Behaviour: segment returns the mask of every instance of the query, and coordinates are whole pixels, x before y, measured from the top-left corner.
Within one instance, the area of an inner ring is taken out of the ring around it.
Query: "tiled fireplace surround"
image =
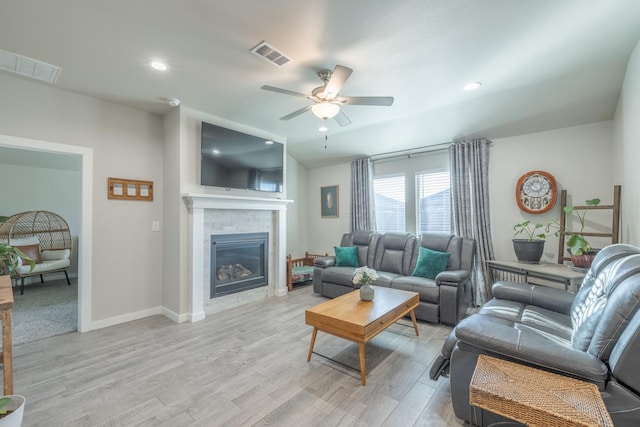
[[[189,277],[191,314],[190,321],[202,320],[206,315],[272,296],[283,296],[287,294],[286,279],[285,253],[286,237],[286,207],[290,200],[263,198],[255,198],[208,194],[187,194],[183,197],[189,209],[189,263],[190,273]],[[269,241],[268,286],[210,299],[210,265],[211,235],[255,232],[269,232]]]

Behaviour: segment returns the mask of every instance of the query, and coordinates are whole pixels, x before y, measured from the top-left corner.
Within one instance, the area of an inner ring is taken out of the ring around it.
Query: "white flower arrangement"
[[[355,269],[353,278],[351,283],[363,285],[366,284],[371,284],[375,280],[379,278],[378,274],[377,274],[376,270],[363,266],[364,267],[359,267]]]

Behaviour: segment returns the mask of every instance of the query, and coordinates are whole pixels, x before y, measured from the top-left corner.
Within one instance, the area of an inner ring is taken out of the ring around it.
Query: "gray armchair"
[[[614,244],[600,251],[576,295],[557,289],[519,283],[499,282],[493,286],[493,298],[482,307],[479,312],[461,321],[452,332],[431,369],[431,378],[436,379],[442,375],[450,374],[452,404],[457,417],[469,422],[469,385],[479,354],[486,354],[597,384],[607,408],[616,426],[640,426],[640,371],[637,366],[640,344],[640,248],[623,244]],[[496,414],[486,413],[483,419],[488,424],[501,420]]]

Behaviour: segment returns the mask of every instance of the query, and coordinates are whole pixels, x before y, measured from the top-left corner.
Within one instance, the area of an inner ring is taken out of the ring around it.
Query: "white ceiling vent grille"
[[[54,84],[60,74],[61,68],[53,65],[0,49],[0,70],[6,71],[26,77]]]
[[[258,45],[251,49],[251,52],[271,63],[279,67],[283,66],[288,63],[292,61],[292,60],[277,49],[267,43],[268,42],[263,41],[258,44]]]

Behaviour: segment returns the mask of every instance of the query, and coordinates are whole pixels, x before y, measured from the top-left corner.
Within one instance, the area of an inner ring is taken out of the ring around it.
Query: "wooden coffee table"
[[[354,291],[305,310],[305,323],[314,327],[307,360],[310,361],[318,330],[352,341],[359,345],[361,384],[366,386],[365,344],[396,321],[408,314],[411,316],[416,335],[419,335],[414,310],[419,304],[419,293],[381,287],[375,287],[375,296],[373,301],[366,302],[360,300],[359,290]]]

